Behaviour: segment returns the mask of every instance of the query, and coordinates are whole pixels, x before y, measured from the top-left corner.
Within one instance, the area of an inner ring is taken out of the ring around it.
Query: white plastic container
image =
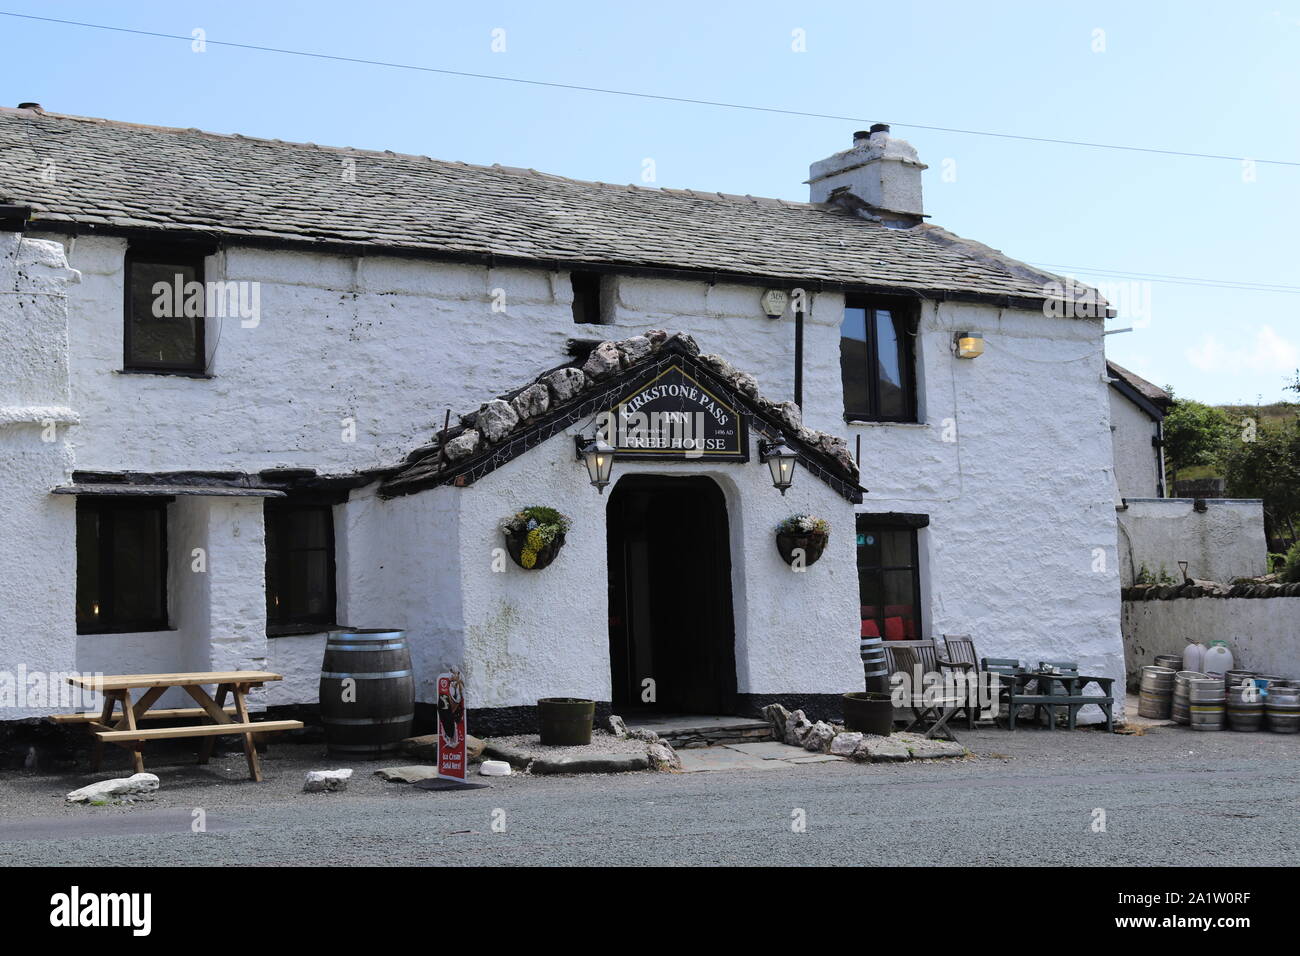
[[[479,771],[480,775],[491,776],[506,776],[511,775],[511,768],[510,764],[504,761],[494,760],[485,760],[481,765]]]
[[[1222,640],[1212,641],[1205,653],[1202,671],[1207,674],[1221,677],[1233,668],[1233,656],[1227,646],[1226,642]]]
[[[1206,649],[1200,642],[1192,641],[1186,647],[1183,652],[1183,670],[1197,672],[1204,672]]]

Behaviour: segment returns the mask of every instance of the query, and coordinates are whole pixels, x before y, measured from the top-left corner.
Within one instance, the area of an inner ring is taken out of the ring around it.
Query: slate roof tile
[[[200,230],[218,236],[361,244],[449,254],[739,274],[796,282],[876,286],[942,295],[1042,300],[1056,277],[929,224],[899,230],[868,220],[841,206],[696,191],[586,182],[501,165],[477,166],[397,153],[317,146],[0,107],[0,199],[31,205],[35,223],[81,222],[121,227]],[[39,174],[49,167],[55,171],[53,183]],[[355,183],[343,174],[355,170]]]

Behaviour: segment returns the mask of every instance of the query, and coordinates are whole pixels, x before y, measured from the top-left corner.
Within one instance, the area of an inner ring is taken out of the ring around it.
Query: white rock
[[[607,378],[617,372],[620,367],[620,355],[617,345],[610,340],[599,344],[589,355],[583,369],[587,376],[597,381]]]
[[[481,406],[476,416],[476,426],[482,437],[491,443],[500,442],[519,422],[519,415],[512,404],[500,399],[494,399]]]
[[[624,720],[619,715],[611,715],[608,719],[608,724],[610,732],[615,736],[621,739],[628,737],[628,729]]]
[[[804,741],[812,727],[812,723],[807,718],[802,710],[796,710],[790,714],[786,723],[785,738],[785,743],[792,746],[802,746]]]
[[[835,736],[835,731],[831,725],[823,721],[817,721],[810,729],[804,739],[803,745],[806,750],[821,753],[827,753]]]
[[[454,461],[467,457],[477,451],[480,443],[480,433],[474,429],[468,429],[446,443],[445,452],[448,459]]]
[[[672,747],[663,741],[652,743],[647,747],[647,752],[652,768],[657,771],[667,771],[680,770],[682,766],[680,758]]]
[[[497,760],[484,760],[480,766],[479,771],[480,775],[489,776],[507,776],[511,774],[511,765],[505,761]]]
[[[562,403],[571,399],[581,392],[585,385],[585,377],[581,369],[570,367],[564,367],[543,377],[541,381],[548,385],[554,397],[555,404]]]
[[[844,732],[836,735],[832,741],[829,752],[834,755],[845,756],[852,756],[861,744],[864,734],[857,732]]]
[[[350,768],[336,770],[312,771],[307,772],[302,792],[314,792],[337,791],[345,790],[348,782],[353,772]]]
[[[159,789],[159,777],[149,773],[138,773],[129,777],[100,781],[70,792],[66,796],[67,802],[92,802],[100,798],[118,795],[148,793]]]
[[[550,392],[545,385],[535,383],[522,391],[510,402],[519,420],[528,420],[538,417],[546,412],[550,405]]]

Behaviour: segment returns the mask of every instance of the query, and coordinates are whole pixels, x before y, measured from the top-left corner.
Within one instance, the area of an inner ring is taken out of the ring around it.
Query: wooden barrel
[[[1142,670],[1139,699],[1139,715],[1151,719],[1169,719],[1171,710],[1175,670],[1166,667],[1146,666]]]
[[[1181,656],[1171,655],[1157,655],[1154,660],[1154,666],[1172,669],[1176,672],[1183,669],[1183,660]]]
[[[1183,670],[1176,673],[1171,709],[1171,718],[1177,723],[1185,725],[1189,723],[1190,718],[1189,705],[1189,682],[1194,679],[1206,679],[1207,675],[1200,672]]]
[[[1300,731],[1300,688],[1279,686],[1269,687],[1264,706],[1266,722],[1270,731],[1281,733],[1295,733]]]
[[[1228,689],[1226,699],[1227,726],[1234,731],[1254,732],[1260,729],[1264,708],[1264,699],[1257,688],[1249,683]]]
[[[329,754],[350,757],[382,757],[396,752],[401,741],[410,736],[414,713],[414,679],[404,630],[387,629],[352,629],[331,632],[326,644],[319,687],[319,706]]]
[[[1223,729],[1225,716],[1225,694],[1223,681],[1215,678],[1191,679],[1189,683],[1189,724],[1191,729],[1199,731],[1217,731]]]
[[[860,642],[860,655],[864,666],[865,688],[867,692],[888,693],[890,689],[889,678],[883,639],[879,637],[861,637]]]

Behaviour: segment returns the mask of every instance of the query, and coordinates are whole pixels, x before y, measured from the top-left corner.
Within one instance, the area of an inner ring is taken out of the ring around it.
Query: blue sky
[[[1281,387],[1300,362],[1300,272],[1294,220],[1300,208],[1300,166],[1244,165],[1242,159],[1300,160],[1300,1],[1252,3],[1095,2],[647,3],[448,3],[44,2],[0,0],[0,10],[186,35],[201,27],[211,39],[577,84],[848,116],[890,123],[926,160],[925,204],[933,222],[1022,259],[1101,284],[1125,313],[1111,325],[1136,329],[1107,338],[1110,357],[1182,395],[1218,403],[1297,398]],[[640,183],[645,159],[653,159],[656,184],[806,200],[807,164],[848,146],[856,122],[795,117],[559,90],[224,48],[194,53],[189,43],[0,17],[7,54],[0,66],[4,104],[37,100],[50,111],[529,167],[584,179]],[[908,123],[1221,154],[1241,159],[1211,160],[1036,143],[907,128]],[[1271,292],[1104,274],[1130,273],[1291,287]],[[494,30],[504,30],[504,51],[493,51]]]

